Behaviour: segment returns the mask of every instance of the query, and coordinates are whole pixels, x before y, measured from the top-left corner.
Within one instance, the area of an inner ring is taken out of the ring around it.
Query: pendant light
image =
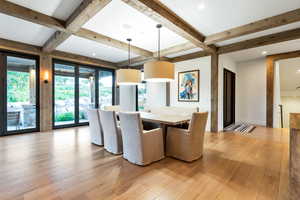
[[[168,82],[174,80],[174,64],[170,62],[160,60],[160,30],[162,27],[161,23],[156,26],[158,30],[158,61],[154,61],[150,62],[144,64],[144,77],[145,81],[152,82]]]
[[[121,69],[117,70],[117,84],[120,85],[136,85],[140,83],[141,81],[141,74],[140,70],[132,69],[129,68],[130,64],[131,64],[130,51],[130,42],[133,41],[129,38],[128,40],[127,38],[128,44],[128,68],[126,69]]]

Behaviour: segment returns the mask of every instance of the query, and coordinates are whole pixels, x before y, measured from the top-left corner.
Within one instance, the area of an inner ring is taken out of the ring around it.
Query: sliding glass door
[[[99,73],[99,106],[102,110],[105,106],[109,106],[113,105],[114,93],[114,78],[113,73],[112,71],[108,71],[100,70]]]
[[[72,124],[76,123],[75,122],[75,66],[59,63],[55,63],[54,68],[54,104],[54,126],[62,126]]]
[[[92,108],[96,108],[96,87],[95,80],[96,78],[95,69],[80,67],[79,70],[79,123],[88,122],[87,111],[88,109]]]
[[[39,85],[38,76],[39,72],[38,63],[38,58],[31,56],[6,53],[0,53],[1,83],[0,90],[1,100],[0,104],[1,110],[0,116],[1,130],[1,134],[4,135],[37,131],[39,130],[39,89],[38,91]]]
[[[111,70],[88,66],[84,66],[77,64],[58,60],[54,60],[54,78],[53,103],[54,113],[53,117],[54,121],[54,128],[71,127],[71,126],[86,125],[88,122],[87,110],[91,108],[99,108],[99,105],[104,106],[113,104],[114,92],[114,72]]]

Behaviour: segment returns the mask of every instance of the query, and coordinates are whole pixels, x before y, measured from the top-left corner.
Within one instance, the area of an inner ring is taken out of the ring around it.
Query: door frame
[[[234,79],[234,84],[232,84],[232,88],[231,89],[233,92],[233,96],[234,96],[232,104],[234,104],[230,107],[232,107],[231,112],[233,116],[233,123],[235,123],[236,115],[235,117],[236,97],[236,73],[233,72],[229,70],[224,68],[223,75],[223,128],[231,124],[225,124],[225,117],[227,113],[226,104],[227,100],[225,95],[227,90],[227,82],[225,80],[226,73],[229,73],[233,75]]]
[[[0,136],[6,136],[10,135],[27,133],[38,132],[40,131],[40,75],[39,77],[40,71],[40,57],[37,55],[33,55],[21,53],[10,51],[5,51],[0,50],[0,78],[1,78],[0,83],[0,95],[1,97],[0,110],[2,114],[0,114],[0,123],[2,127],[2,130],[0,127]],[[7,131],[7,58],[8,56],[20,58],[30,59],[35,60],[35,73],[36,89],[35,93],[36,93],[35,97],[36,113],[36,126],[35,128],[19,130],[9,131]],[[2,64],[3,67],[1,67]]]

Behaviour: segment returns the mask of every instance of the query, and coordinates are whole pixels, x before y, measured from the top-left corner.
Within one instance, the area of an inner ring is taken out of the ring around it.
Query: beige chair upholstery
[[[191,122],[188,129],[184,129],[169,127],[167,133],[167,156],[174,157],[178,159],[190,162],[200,158],[202,155],[203,151],[204,137],[208,114],[207,112],[203,113],[193,113]]]
[[[87,113],[88,115],[89,122],[89,126],[91,138],[91,142],[94,144],[102,146],[103,144],[103,135],[102,128],[100,123],[99,114],[97,109],[88,109]]]
[[[120,154],[123,152],[122,143],[122,139],[121,130],[119,126],[117,125],[117,121],[115,111],[109,111],[99,110],[101,125],[102,125],[104,140],[104,147],[107,151],[112,153],[115,154]]]
[[[119,112],[120,110],[120,106],[118,105],[114,105],[112,106],[104,106],[104,110],[107,111],[112,111]]]
[[[139,113],[119,113],[120,120],[122,133],[123,143],[123,153],[124,151],[123,157],[128,160],[128,161],[138,165],[147,165],[153,162],[160,160],[164,158],[164,153],[163,138],[162,129],[160,128],[155,129],[148,131],[144,131],[141,119]]]

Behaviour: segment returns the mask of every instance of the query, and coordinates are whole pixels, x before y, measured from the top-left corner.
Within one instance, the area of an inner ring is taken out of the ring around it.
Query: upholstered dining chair
[[[121,129],[120,128],[117,124],[117,120],[116,116],[115,111],[109,111],[99,110],[101,125],[102,125],[104,140],[104,148],[109,152],[115,154],[120,154],[123,152],[122,141]]]
[[[141,119],[139,113],[119,113],[123,142],[123,157],[132,163],[139,165],[147,165],[164,158],[164,153],[163,138],[162,129],[160,128],[155,129],[147,131],[144,131]]]
[[[201,113],[197,112],[198,113],[193,113],[191,121],[189,125],[188,129],[184,129],[169,127],[167,131],[167,138],[166,140],[167,144],[167,155],[184,161],[190,162],[198,159],[202,157],[204,141],[204,137],[207,120],[208,116],[208,112]]]
[[[98,109],[88,109],[87,113],[88,115],[89,122],[89,126],[91,138],[91,142],[94,144],[102,146],[104,144],[103,141],[103,134],[99,116]]]

